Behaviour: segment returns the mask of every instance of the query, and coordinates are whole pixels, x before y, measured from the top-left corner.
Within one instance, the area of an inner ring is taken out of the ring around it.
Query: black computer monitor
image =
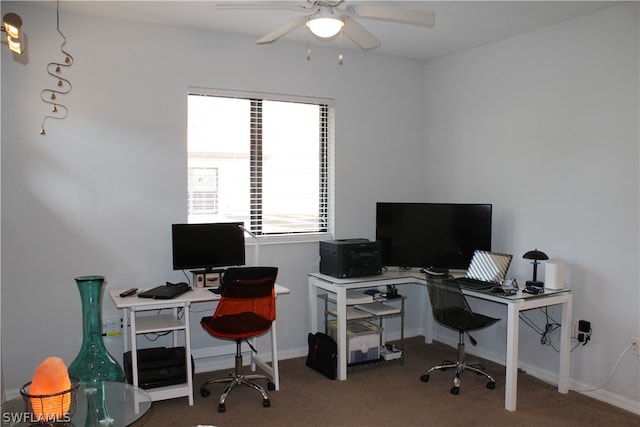
[[[491,251],[492,217],[492,204],[418,203],[387,203],[379,202],[376,207],[376,239],[382,241],[382,261],[385,266],[416,267],[451,269],[466,269],[476,249]]]
[[[209,271],[219,268],[234,266],[240,266],[245,264],[245,250],[244,229],[242,221],[225,223],[177,224],[172,224],[173,270],[198,269]]]

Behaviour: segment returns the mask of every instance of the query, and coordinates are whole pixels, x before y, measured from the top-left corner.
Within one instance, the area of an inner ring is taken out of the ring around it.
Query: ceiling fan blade
[[[287,10],[307,12],[313,9],[305,5],[297,4],[291,1],[251,1],[247,2],[227,1],[225,2],[220,2],[216,5],[216,9],[223,10]]]
[[[435,13],[431,11],[408,9],[363,4],[363,5],[354,4],[347,6],[346,11],[354,16],[364,18],[406,24],[421,26],[431,28],[435,26]]]
[[[344,27],[342,28],[342,32],[364,51],[367,51],[379,47],[381,44],[380,40],[355,20],[349,17],[344,17]]]
[[[267,44],[272,43],[299,27],[305,24],[309,17],[305,16],[293,20],[273,31],[269,33],[257,40],[257,44]]]

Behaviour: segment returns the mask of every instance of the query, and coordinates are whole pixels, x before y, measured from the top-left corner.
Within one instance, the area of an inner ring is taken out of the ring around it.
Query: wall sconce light
[[[533,268],[533,277],[531,281],[526,281],[526,287],[532,289],[529,289],[530,293],[541,293],[544,289],[544,282],[537,280],[537,267],[540,260],[549,260],[548,256],[543,252],[536,249],[535,250],[529,251],[524,254],[522,258],[532,260]]]
[[[23,31],[21,30],[22,24],[22,20],[19,15],[12,13],[8,13],[3,16],[1,30],[6,33],[8,46],[10,50],[18,54],[22,54],[24,51],[24,42]]]
[[[329,13],[321,13],[314,16],[307,20],[306,25],[313,34],[322,39],[328,39],[333,37],[339,33],[344,26],[344,22],[341,18]]]

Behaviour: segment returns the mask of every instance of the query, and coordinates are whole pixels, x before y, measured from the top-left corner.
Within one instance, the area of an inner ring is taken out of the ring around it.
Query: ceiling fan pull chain
[[[343,60],[344,58],[342,46],[343,38],[343,33],[344,32],[340,31],[339,38],[339,52],[338,61],[339,65],[343,65]]]

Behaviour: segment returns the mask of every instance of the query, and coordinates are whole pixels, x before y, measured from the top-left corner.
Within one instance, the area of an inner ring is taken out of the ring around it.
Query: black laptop
[[[172,299],[177,297],[191,290],[191,287],[186,283],[180,283],[174,284],[168,283],[165,285],[161,285],[138,294],[138,296],[142,298],[161,299]]]

